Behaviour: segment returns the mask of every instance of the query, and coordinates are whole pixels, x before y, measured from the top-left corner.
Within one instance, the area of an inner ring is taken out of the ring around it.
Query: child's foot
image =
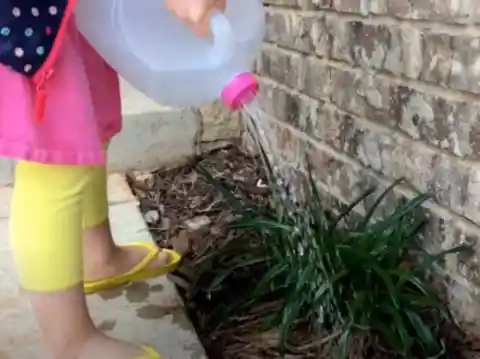
[[[139,263],[149,254],[148,248],[136,246],[122,246],[116,248],[111,257],[110,260],[104,263],[88,263],[88,259],[85,266],[84,275],[85,281],[94,281],[126,273],[136,266]],[[168,252],[160,252],[149,264],[146,268],[152,268],[166,265],[170,263],[171,259]]]
[[[157,358],[143,349],[128,343],[113,339],[101,333],[97,333],[83,345],[83,347],[77,358],[80,359],[92,359],[96,358],[107,359],[155,359]]]
[[[91,293],[120,286],[136,280],[143,280],[165,274],[175,269],[181,257],[176,252],[158,249],[154,243],[148,244],[144,244],[140,243],[116,247],[110,258],[103,263],[86,263],[84,272],[85,284],[85,293]]]

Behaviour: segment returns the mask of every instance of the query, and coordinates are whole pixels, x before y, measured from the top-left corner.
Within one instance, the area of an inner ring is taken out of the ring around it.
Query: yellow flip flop
[[[152,348],[148,346],[142,346],[141,350],[142,349],[144,353],[140,358],[136,358],[139,359],[162,359],[162,357]]]
[[[102,279],[84,282],[84,294],[92,294],[97,292],[120,287],[135,281],[140,281],[164,275],[173,271],[178,267],[182,257],[178,252],[166,249],[161,249],[154,243],[132,243],[124,245],[126,247],[141,247],[147,249],[148,253],[145,258],[136,265],[128,272],[118,275]],[[169,253],[170,259],[169,264],[162,266],[149,268],[149,266],[158,255],[163,252]]]

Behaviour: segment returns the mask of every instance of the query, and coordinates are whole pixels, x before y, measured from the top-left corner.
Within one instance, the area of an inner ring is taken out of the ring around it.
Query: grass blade
[[[413,215],[418,208],[423,205],[423,203],[431,198],[431,194],[421,194],[408,202],[402,207],[397,210],[391,215],[387,218],[374,224],[369,230],[373,233],[380,233],[390,228],[401,219],[408,215]]]
[[[407,309],[405,313],[409,320],[413,328],[417,334],[422,346],[424,347],[428,355],[436,355],[442,350],[438,342],[435,338],[433,334],[431,329],[425,323],[419,315],[411,310]]]
[[[375,192],[376,188],[372,187],[366,191],[362,194],[343,210],[337,218],[333,222],[331,225],[331,228],[336,228],[339,223],[351,213],[354,209],[355,208],[368,197]]]
[[[337,343],[337,346],[335,358],[338,359],[348,359],[349,355],[349,350],[351,342],[351,328],[347,328],[340,337]]]
[[[239,214],[244,214],[248,212],[245,208],[245,204],[238,199],[234,194],[213,177],[207,169],[198,164],[196,170],[219,192],[228,203],[235,212]]]
[[[365,228],[370,222],[372,217],[375,212],[375,211],[388,194],[392,192],[394,189],[396,187],[405,180],[404,178],[400,178],[395,181],[379,195],[365,215],[360,225],[360,228]]]

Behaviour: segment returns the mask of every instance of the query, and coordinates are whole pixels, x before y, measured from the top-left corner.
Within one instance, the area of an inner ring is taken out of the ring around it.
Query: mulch
[[[244,153],[233,147],[229,147],[211,153],[182,167],[175,169],[150,173],[137,174],[129,174],[128,179],[138,199],[140,208],[155,240],[163,247],[174,248],[191,255],[199,256],[198,251],[207,244],[223,239],[225,235],[224,226],[233,219],[229,205],[224,201],[220,193],[211,185],[196,170],[196,166],[201,166],[209,171],[216,179],[234,189],[238,199],[258,202],[265,201],[269,190],[266,185],[265,174],[258,162],[257,158]]]

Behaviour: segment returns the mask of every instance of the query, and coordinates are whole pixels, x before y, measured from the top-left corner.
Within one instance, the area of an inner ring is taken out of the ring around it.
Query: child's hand
[[[205,36],[209,34],[209,20],[212,13],[216,11],[224,11],[226,7],[226,0],[166,0],[167,7],[179,18],[190,26],[195,33],[200,36]]]

